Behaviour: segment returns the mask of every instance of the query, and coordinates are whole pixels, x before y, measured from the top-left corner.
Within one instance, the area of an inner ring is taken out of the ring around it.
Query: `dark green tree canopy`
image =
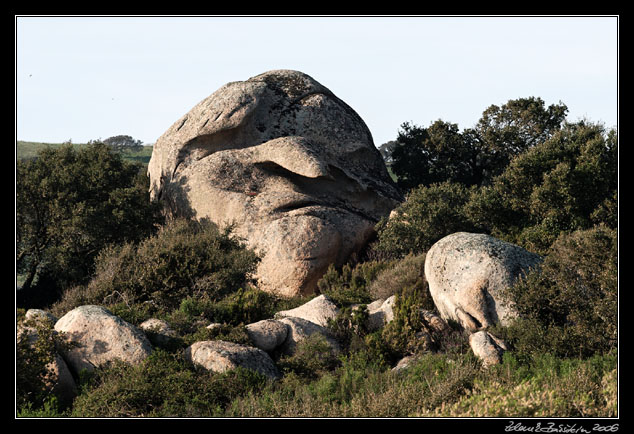
[[[480,185],[490,183],[493,178],[501,173],[514,157],[548,139],[561,128],[567,112],[567,107],[563,104],[545,106],[543,99],[532,97],[509,101],[501,107],[493,105],[486,109],[475,127],[460,132],[457,125],[440,120],[436,121],[426,128],[406,123],[402,124],[397,140],[390,155],[391,168],[398,178],[399,187],[410,189],[420,185],[428,185],[439,182],[457,182],[467,185]]]
[[[132,137],[128,135],[116,135],[103,140],[103,144],[104,143],[109,146],[114,150],[119,151],[125,149],[139,149],[142,145],[142,140],[137,140]]]
[[[92,272],[94,259],[101,249],[108,244],[143,239],[154,231],[155,225],[159,220],[157,206],[149,201],[147,177],[140,171],[140,166],[126,162],[103,143],[95,142],[76,150],[69,144],[56,149],[44,149],[35,160],[18,161],[16,171],[16,261],[17,273],[25,276],[19,299],[28,294],[35,283],[50,288],[48,296],[54,297],[56,292],[73,285],[85,282]]]
[[[410,252],[423,253],[441,238],[454,232],[467,231],[483,232],[516,244],[536,253],[545,254],[560,234],[578,230],[588,230],[598,223],[616,231],[618,224],[618,141],[616,130],[606,131],[602,125],[582,122],[566,123],[549,138],[515,157],[502,173],[494,178],[489,185],[467,187],[459,182],[445,182],[418,186],[409,190],[406,201],[397,208],[390,219],[378,225],[379,238],[373,249],[388,256],[402,256]]]

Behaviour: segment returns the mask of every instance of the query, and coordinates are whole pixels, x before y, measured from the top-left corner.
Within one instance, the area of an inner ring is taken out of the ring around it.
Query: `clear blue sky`
[[[618,106],[618,18],[614,16],[492,17],[91,17],[17,16],[15,54],[16,140],[60,142],[70,139],[75,143],[124,134],[151,144],[176,120],[226,82],[244,80],[271,69],[297,69],[312,76],[355,109],[369,126],[377,146],[395,138],[401,124],[406,121],[425,127],[437,119],[457,123],[460,129],[472,127],[487,107],[521,97],[540,96],[548,105],[563,102],[569,107],[568,121],[584,118],[613,127],[617,126]]]

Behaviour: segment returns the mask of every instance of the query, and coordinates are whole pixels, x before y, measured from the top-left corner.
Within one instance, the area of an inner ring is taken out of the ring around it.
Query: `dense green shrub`
[[[371,249],[382,255],[393,258],[402,257],[410,253],[417,254],[425,253],[436,241],[452,233],[462,231],[474,231],[479,228],[472,223],[465,210],[471,194],[475,187],[468,188],[461,184],[446,182],[427,186],[420,186],[410,191],[405,201],[395,210],[395,214],[388,220],[384,219],[377,225],[378,239],[373,245]]]
[[[515,158],[506,169],[490,186],[484,187],[474,194],[466,208],[466,212],[472,222],[494,236],[520,245],[533,252],[544,254],[561,233],[590,228],[601,221],[616,229],[617,217],[616,197],[618,177],[618,162],[617,135],[615,129],[606,133],[602,125],[580,122],[573,124],[567,124],[549,139]]]
[[[253,287],[249,287],[245,289],[240,288],[237,292],[232,293],[210,306],[209,310],[205,314],[206,317],[215,322],[225,323],[235,325],[253,323],[267,318],[271,318],[278,309],[280,300],[277,296],[257,289]]]
[[[384,356],[393,363],[405,356],[413,354],[421,354],[425,352],[437,350],[440,344],[440,339],[446,337],[437,335],[430,329],[421,311],[434,311],[435,307],[425,280],[423,285],[403,288],[396,295],[393,307],[394,318],[381,330],[381,338],[388,351]]]
[[[18,319],[19,330],[16,341],[16,404],[19,409],[28,405],[36,407],[41,407],[44,401],[49,395],[47,384],[47,377],[51,374],[48,364],[54,361],[56,350],[52,327],[44,323],[32,320],[26,321],[22,315]],[[32,332],[24,331],[26,327],[30,328]]]
[[[316,333],[298,342],[292,355],[282,355],[278,361],[278,366],[285,375],[293,374],[303,378],[315,379],[340,365],[340,360],[332,350],[331,346],[323,335]]]
[[[343,307],[335,318],[328,320],[328,329],[331,334],[341,346],[344,353],[353,352],[366,348],[366,345],[364,340],[369,331],[367,326],[369,317],[369,313],[366,305],[362,304],[352,307]]]
[[[148,314],[152,312],[166,313],[179,308],[183,300],[189,297],[197,300],[216,301],[248,284],[258,262],[257,256],[230,233],[230,229],[220,230],[213,223],[181,219],[173,221],[153,236],[144,240],[137,245],[129,243],[108,247],[98,256],[95,276],[89,285],[71,290],[54,309],[61,313],[83,304],[115,305],[121,302],[128,306],[138,306],[144,304]]]
[[[26,307],[44,307],[57,300],[63,290],[74,285],[87,283],[94,270],[94,259],[102,248],[111,243],[132,242],[139,241],[154,232],[156,224],[161,221],[157,205],[149,202],[148,179],[140,170],[140,166],[122,160],[121,156],[111,151],[107,145],[96,142],[76,150],[71,145],[41,150],[36,159],[16,162],[16,270],[23,278],[22,288],[18,293],[18,305]]]
[[[355,265],[345,264],[340,270],[331,264],[326,272],[318,282],[318,287],[321,293],[326,295],[330,298],[337,304],[341,306],[345,306],[353,304],[368,303],[372,301],[371,295],[368,288],[369,284],[385,269],[391,265],[389,263],[376,261],[361,262]]]
[[[387,263],[388,267],[384,269],[372,280],[368,286],[368,290],[372,300],[382,299],[386,299],[404,289],[423,288],[426,284],[424,273],[425,254],[414,255],[410,254],[401,259]]]
[[[224,408],[234,399],[264,386],[269,380],[253,371],[242,369],[233,370],[222,374],[214,373],[195,367],[183,360],[181,356],[156,349],[147,359],[138,365],[132,365],[121,362],[115,362],[106,367],[98,368],[93,376],[83,387],[83,392],[75,401],[71,416],[78,417],[211,417],[222,415]]]
[[[53,388],[55,375],[53,371],[52,365],[59,350],[66,347],[62,335],[54,331],[52,322],[35,318],[26,319],[24,310],[20,309],[17,313],[16,360],[16,374],[15,378],[16,396],[16,406],[23,416],[30,414],[57,414],[68,402],[60,402],[53,393]]]
[[[520,318],[503,331],[519,352],[528,354],[548,352],[563,357],[587,357],[597,353],[607,352],[616,347],[617,343],[618,288],[617,237],[616,231],[603,225],[591,229],[561,235],[553,245],[539,270],[533,271],[509,290],[509,297],[515,302]]]
[[[548,355],[535,355],[530,365],[523,364],[519,365],[511,353],[506,353],[502,364],[492,368],[475,380],[472,388],[455,403],[444,403],[426,416],[458,417],[617,417],[617,372],[615,355],[597,356],[587,360],[571,359],[561,359]]]

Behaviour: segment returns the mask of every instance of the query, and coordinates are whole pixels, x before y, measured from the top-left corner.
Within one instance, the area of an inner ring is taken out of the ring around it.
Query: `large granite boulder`
[[[486,328],[497,323],[508,325],[509,320],[516,317],[517,313],[512,303],[504,294],[505,290],[514,284],[518,278],[530,269],[538,267],[542,260],[540,256],[530,252],[516,245],[499,240],[489,235],[460,232],[443,238],[433,245],[427,253],[425,264],[425,273],[434,302],[443,319],[456,321],[469,331],[474,331]]]
[[[221,225],[234,224],[234,232],[263,256],[257,274],[261,289],[287,296],[315,293],[317,282],[331,263],[340,265],[367,243],[378,220],[387,215],[403,199],[389,176],[368,128],[356,112],[326,88],[305,73],[288,70],[274,70],[243,81],[228,83],[203,100],[169,128],[155,143],[148,169],[151,199],[163,201],[167,214],[209,220]]]
[[[109,361],[118,360],[134,364],[139,363],[149,356],[152,351],[152,346],[145,334],[133,325],[116,316],[102,306],[87,305],[78,307],[67,313],[56,322],[54,329],[59,332],[63,332],[68,340],[72,345],[70,349],[62,354],[64,358],[76,374],[83,370],[91,371],[95,368]]]

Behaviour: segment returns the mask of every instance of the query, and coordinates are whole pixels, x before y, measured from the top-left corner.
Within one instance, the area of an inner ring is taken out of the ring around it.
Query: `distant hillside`
[[[63,144],[57,143],[27,142],[28,141],[17,141],[16,152],[16,159],[21,160],[35,158],[40,150],[49,147],[57,148]],[[139,150],[128,150],[121,152],[123,158],[129,161],[138,162],[146,166],[147,166],[151,157],[153,146],[144,146]],[[74,147],[79,148],[87,144],[73,144]]]

